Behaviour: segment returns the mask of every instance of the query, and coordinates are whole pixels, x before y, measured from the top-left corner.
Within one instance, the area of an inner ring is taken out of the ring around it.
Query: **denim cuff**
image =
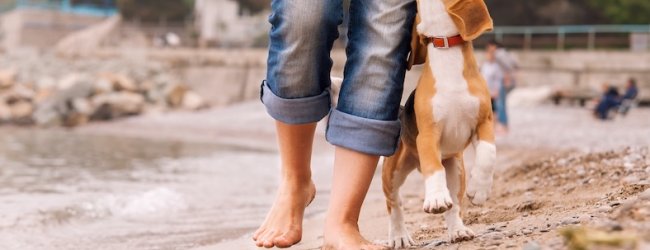
[[[271,91],[271,89],[263,81],[261,92],[261,99],[265,106],[270,116],[279,121],[289,124],[304,124],[317,122],[323,119],[329,112],[331,108],[331,103],[330,92],[327,90],[316,96],[302,98],[290,99],[281,98]]]
[[[384,121],[365,118],[352,115],[333,109],[330,114],[328,128],[326,134],[326,138],[331,144],[360,152],[373,155],[385,156],[389,156],[395,153],[399,139],[401,128],[399,120],[391,121]]]

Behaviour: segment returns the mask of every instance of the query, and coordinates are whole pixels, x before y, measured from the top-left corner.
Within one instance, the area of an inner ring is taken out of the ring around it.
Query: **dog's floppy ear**
[[[485,32],[493,29],[493,21],[490,15],[484,0],[444,0],[447,10],[458,29],[462,38],[466,41],[471,41],[475,39]]]
[[[417,30],[417,26],[420,22],[420,18],[418,13],[415,18],[414,24],[412,30],[411,42],[410,47],[411,45],[411,51],[408,58],[408,64],[407,69],[411,69],[415,65],[417,65],[425,63],[427,55],[427,45],[419,34]]]

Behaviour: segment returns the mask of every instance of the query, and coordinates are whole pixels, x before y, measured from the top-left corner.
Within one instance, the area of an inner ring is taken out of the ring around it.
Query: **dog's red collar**
[[[447,49],[456,46],[461,45],[465,43],[461,35],[455,35],[457,36],[447,37],[428,37],[427,40],[429,42],[436,48],[441,49]]]

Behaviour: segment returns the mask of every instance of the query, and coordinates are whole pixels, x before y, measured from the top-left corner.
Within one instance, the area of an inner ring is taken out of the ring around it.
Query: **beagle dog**
[[[496,152],[492,109],[488,89],[485,81],[480,74],[474,55],[472,41],[484,32],[492,29],[493,23],[483,0],[418,0],[418,15],[414,29],[408,68],[415,64],[425,64],[416,89],[409,98],[400,117],[402,124],[402,134],[396,154],[384,160],[382,176],[383,188],[390,216],[389,245],[394,248],[409,247],[415,244],[405,227],[399,191],[408,174],[417,168],[425,178],[425,196],[423,208],[426,213],[444,214],[451,243],[474,239],[475,233],[465,226],[460,216],[463,198],[466,193],[472,204],[481,204],[486,201],[491,189],[494,169],[496,162]],[[476,149],[475,167],[471,170],[468,186],[466,182],[463,153],[470,144]]]

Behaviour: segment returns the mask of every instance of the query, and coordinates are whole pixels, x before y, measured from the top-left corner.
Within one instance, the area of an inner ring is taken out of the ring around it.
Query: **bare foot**
[[[389,247],[375,244],[363,238],[360,233],[357,225],[337,225],[333,226],[326,226],[324,238],[324,244],[321,250],[385,250],[390,249]]]
[[[279,188],[279,192],[273,205],[264,222],[260,227],[253,235],[253,239],[258,247],[273,248],[271,247],[288,248],[300,242],[302,235],[302,225],[304,210],[314,198],[316,190],[313,182],[309,181],[309,184],[299,185],[284,184]]]

